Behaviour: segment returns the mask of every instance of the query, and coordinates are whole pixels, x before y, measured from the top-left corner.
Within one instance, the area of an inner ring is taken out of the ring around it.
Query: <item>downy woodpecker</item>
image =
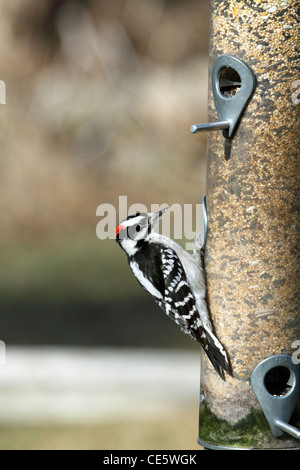
[[[142,287],[151,294],[163,311],[187,334],[200,343],[210,362],[220,377],[224,379],[224,370],[231,375],[231,370],[226,351],[213,332],[212,325],[209,316],[206,301],[206,288],[201,256],[195,250],[193,255],[184,250],[181,246],[171,239],[158,233],[157,228],[159,220],[168,207],[153,213],[138,213],[131,215],[125,220],[119,223],[116,230],[116,241],[127,255],[130,268]]]

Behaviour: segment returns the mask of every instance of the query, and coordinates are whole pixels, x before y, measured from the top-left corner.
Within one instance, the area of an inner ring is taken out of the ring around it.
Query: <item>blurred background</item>
[[[6,365],[0,365],[0,449],[196,449],[200,359],[199,348],[170,321],[138,285],[129,270],[125,256],[113,239],[98,240],[96,208],[105,203],[115,205],[118,215],[119,195],[127,195],[129,205],[140,202],[150,208],[151,204],[199,204],[205,189],[206,134],[194,136],[188,132],[191,124],[206,121],[208,68],[209,0],[85,0],[44,0],[17,0],[1,4],[0,27],[1,80],[6,83],[6,104],[0,105],[0,166],[0,241],[0,339],[6,343]]]

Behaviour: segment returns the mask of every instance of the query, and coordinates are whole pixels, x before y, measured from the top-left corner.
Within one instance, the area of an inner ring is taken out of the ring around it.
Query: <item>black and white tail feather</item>
[[[156,232],[158,221],[167,208],[155,213],[138,213],[134,216],[130,216],[119,224],[116,231],[116,240],[127,255],[129,264],[135,276],[144,289],[151,294],[162,309],[181,329],[185,333],[200,343],[210,362],[220,377],[224,380],[224,371],[231,375],[231,367],[225,350],[214,333],[207,309],[205,279],[203,267],[203,249],[198,254],[195,248],[193,255],[187,252],[174,241]]]

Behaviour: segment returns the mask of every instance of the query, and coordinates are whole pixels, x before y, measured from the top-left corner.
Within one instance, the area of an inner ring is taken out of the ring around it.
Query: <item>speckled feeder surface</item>
[[[229,354],[233,371],[233,378],[227,376],[224,384],[209,367],[202,373],[202,392],[206,396],[200,407],[200,440],[211,445],[268,448],[285,448],[300,447],[300,442],[286,435],[279,439],[272,435],[250,386],[249,381],[253,369],[263,358],[276,354],[293,352],[292,343],[300,338],[299,291],[299,232],[300,118],[299,112],[300,88],[299,19],[297,15],[300,5],[299,1],[287,0],[269,1],[258,0],[240,1],[236,0],[220,1],[216,0],[212,2],[210,67],[220,55],[229,54],[239,58],[247,64],[256,76],[257,86],[240,123],[234,138],[226,141],[221,131],[210,132],[208,138],[207,199],[209,220],[205,259],[209,306],[217,334]],[[211,90],[209,94],[209,122],[218,120]],[[292,420],[300,427],[300,413],[295,412]]]

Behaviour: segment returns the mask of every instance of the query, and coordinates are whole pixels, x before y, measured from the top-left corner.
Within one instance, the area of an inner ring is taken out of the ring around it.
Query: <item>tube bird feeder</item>
[[[205,251],[205,265],[207,281],[207,300],[216,333],[229,355],[233,374],[222,381],[206,362],[202,360],[199,430],[199,443],[206,448],[219,449],[299,449],[300,405],[300,361],[293,348],[300,340],[299,241],[300,118],[299,113],[300,79],[299,28],[299,1],[291,0],[270,1],[260,0],[213,0],[211,4],[210,79],[208,114],[210,123],[215,123],[214,132],[208,132],[207,188],[206,195],[208,227]],[[220,111],[215,97],[220,97],[234,109],[234,100],[248,88],[248,96],[238,118],[233,133],[229,134],[231,120],[227,109]],[[254,75],[255,81],[245,83],[245,78],[233,61],[226,62],[227,58],[235,59]],[[273,415],[266,411],[265,400],[274,400]],[[202,129],[196,125],[191,127],[192,133]],[[216,69],[216,62],[222,60],[222,66]],[[286,405],[292,395],[294,403]],[[286,420],[280,418],[282,412]]]

